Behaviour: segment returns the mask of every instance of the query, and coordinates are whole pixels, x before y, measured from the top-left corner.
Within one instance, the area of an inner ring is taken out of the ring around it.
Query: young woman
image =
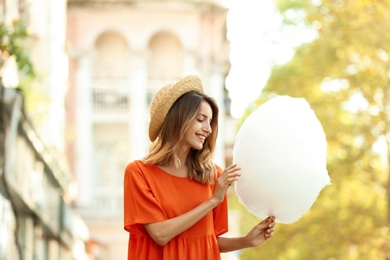
[[[224,170],[212,162],[213,154],[215,149],[218,127],[218,107],[213,99],[204,94],[201,80],[197,76],[189,75],[173,85],[167,85],[158,92],[152,102],[150,112],[149,136],[152,143],[148,153],[144,159],[131,162],[125,169],[124,184],[124,227],[130,234],[128,248],[128,259],[141,260],[190,260],[220,259],[220,252],[227,252],[257,246],[272,236],[275,224],[274,217],[270,216],[257,225],[245,236],[233,238],[222,237],[228,230],[228,208],[226,194],[228,187],[241,175],[239,166],[233,164]]]

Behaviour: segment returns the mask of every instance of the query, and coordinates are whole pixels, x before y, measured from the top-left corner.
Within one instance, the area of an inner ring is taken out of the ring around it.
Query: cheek
[[[194,128],[191,126],[192,127],[188,128],[184,135],[186,137],[184,138],[189,138],[193,136],[195,132]]]
[[[197,131],[201,128],[201,124],[197,122],[193,122],[195,123],[192,123],[188,129],[187,133],[188,132],[189,132],[193,133]]]

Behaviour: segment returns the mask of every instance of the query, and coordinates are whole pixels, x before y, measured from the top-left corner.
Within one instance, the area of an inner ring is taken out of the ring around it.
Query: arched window
[[[93,93],[94,107],[95,111],[102,111],[106,112],[111,111],[122,112],[126,112],[128,107],[128,102],[129,90],[128,86],[129,64],[129,49],[126,41],[119,33],[112,31],[108,31],[101,34],[97,39],[95,43],[95,58],[93,64]]]
[[[94,73],[94,78],[99,79],[113,79],[127,76],[128,72],[128,57],[129,53],[127,44],[125,39],[121,35],[113,31],[109,31],[104,33],[99,36],[95,43],[96,59],[94,64],[95,68]]]
[[[180,77],[182,73],[183,63],[183,52],[181,44],[178,38],[173,34],[169,32],[157,32],[151,39],[149,45],[150,54],[149,67],[149,75],[152,80],[173,79]]]

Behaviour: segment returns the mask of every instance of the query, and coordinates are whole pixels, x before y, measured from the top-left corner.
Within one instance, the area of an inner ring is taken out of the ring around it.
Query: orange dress
[[[220,259],[220,254],[216,238],[228,231],[228,208],[226,196],[223,202],[195,224],[191,227],[171,240],[165,246],[160,246],[149,236],[143,224],[158,222],[178,216],[187,212],[209,199],[213,194],[214,188],[214,184],[201,184],[196,181],[192,181],[188,178],[182,178],[174,176],[166,172],[155,165],[146,165],[139,161],[134,161],[126,167],[124,179],[124,229],[130,232],[128,246],[128,259],[135,260],[207,260]],[[222,169],[218,167],[218,176],[222,174]]]

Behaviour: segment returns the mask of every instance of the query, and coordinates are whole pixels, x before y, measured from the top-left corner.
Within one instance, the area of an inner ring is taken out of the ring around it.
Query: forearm
[[[275,218],[272,216],[265,219],[251,229],[251,230],[246,236],[233,238],[219,237],[217,239],[220,251],[221,252],[228,252],[242,249],[250,247],[255,247],[261,244],[272,236],[275,228]]]
[[[242,249],[250,247],[252,247],[251,243],[248,240],[245,236],[241,236],[243,237],[236,237],[232,238],[224,237],[218,237],[217,239],[219,247],[219,249],[221,253],[233,251]]]
[[[195,224],[217,206],[221,202],[213,198],[211,198],[193,209],[179,216],[160,222],[148,224],[145,224],[145,228],[154,241],[161,246],[166,244],[168,242],[173,238],[186,230]]]

